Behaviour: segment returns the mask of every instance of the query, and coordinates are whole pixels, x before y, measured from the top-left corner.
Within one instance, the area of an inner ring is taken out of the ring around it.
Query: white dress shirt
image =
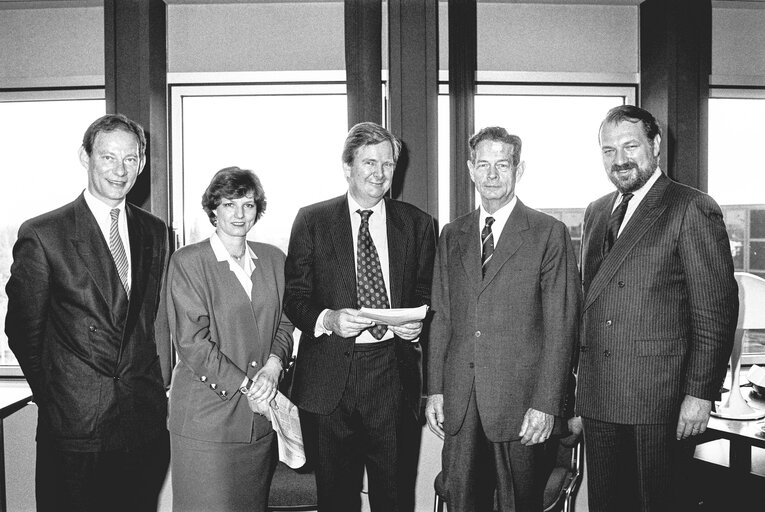
[[[369,210],[373,212],[369,218],[369,231],[378,254],[389,305],[391,304],[389,270],[389,259],[387,233],[387,222],[385,204],[383,199],[371,208],[363,208],[352,197],[349,192],[347,196],[353,241],[353,248],[355,268],[358,268],[357,256],[358,234],[361,223],[361,217],[357,210]],[[393,331],[387,330],[382,339],[378,340],[366,329],[356,339],[356,343],[373,343],[393,338]],[[322,334],[329,334],[332,332],[324,328],[324,319],[329,309],[324,309],[317,319],[314,335],[318,337]]]
[[[661,176],[662,172],[658,166],[653,174],[645,184],[639,189],[633,192],[633,196],[627,205],[627,209],[616,238],[621,235],[627,224],[641,202],[658,179]],[[622,200],[622,194],[619,194],[612,208],[612,213],[621,202]]]
[[[489,214],[481,204],[479,208],[480,212],[479,221],[479,233],[478,242],[480,250],[482,251],[482,243],[480,234],[484,227],[486,218],[490,216],[495,219],[491,227],[495,249],[498,245],[499,239],[503,229],[509,218],[509,217],[517,203],[517,196],[514,195],[510,202],[502,207],[492,214]]]
[[[125,202],[124,198],[116,207],[109,206],[96,197],[86,188],[84,191],[84,198],[87,205],[93,215],[108,246],[110,246],[111,210],[115,208],[119,209],[120,213],[118,217],[118,231],[124,247],[128,263],[128,270],[127,274],[128,288],[132,288],[132,264],[131,253],[127,222],[125,210]]]

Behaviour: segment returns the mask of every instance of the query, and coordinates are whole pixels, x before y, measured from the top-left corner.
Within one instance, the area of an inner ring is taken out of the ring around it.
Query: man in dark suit
[[[610,110],[601,126],[599,136],[605,170],[618,191],[590,203],[585,213],[582,252],[584,303],[577,387],[577,413],[583,417],[588,466],[590,511],[672,511],[684,509],[681,480],[693,455],[693,442],[683,440],[705,431],[713,401],[719,392],[732,346],[737,317],[738,298],[728,237],[720,208],[709,195],[670,180],[659,168],[661,133],[655,117],[643,109],[627,105]]]
[[[284,307],[289,319],[302,331],[291,397],[300,409],[307,452],[316,469],[319,509],[324,512],[359,511],[363,471],[367,469],[372,512],[393,512],[412,509],[416,461],[409,443],[419,437],[418,419],[421,393],[421,350],[419,339],[424,323],[417,321],[398,326],[378,326],[359,315],[358,307],[395,308],[415,307],[429,303],[435,241],[433,218],[413,206],[386,198],[401,147],[400,140],[375,123],[360,123],[351,129],[345,142],[342,159],[348,194],[300,209],[293,224],[285,270],[286,284]]]
[[[433,279],[433,316],[428,345],[428,397],[426,416],[430,429],[443,439],[443,477],[449,511],[493,511],[495,487],[500,511],[541,511],[545,481],[544,444],[563,415],[572,354],[576,341],[581,293],[576,258],[565,224],[526,206],[515,196],[515,185],[525,169],[521,157],[521,140],[500,127],[489,127],[475,134],[469,141],[471,160],[467,163],[471,177],[482,199],[480,208],[447,224],[440,237]]]
[[[154,511],[169,461],[169,444],[166,426],[167,402],[154,331],[154,325],[168,250],[167,226],[160,219],[124,201],[145,163],[145,138],[141,126],[121,115],[107,115],[95,121],[85,132],[79,158],[88,173],[87,189],[72,203],[27,221],[21,226],[13,252],[14,259],[7,287],[8,305],[6,327],[9,343],[33,392],[38,409],[36,483],[38,511]],[[169,361],[164,350],[162,363],[169,372]]]

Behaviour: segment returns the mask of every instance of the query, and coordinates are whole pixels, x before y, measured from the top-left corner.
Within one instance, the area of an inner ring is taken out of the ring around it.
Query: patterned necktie
[[[369,217],[373,212],[369,210],[357,210],[361,217],[361,224],[359,229],[357,245],[357,290],[359,305],[365,307],[380,309],[389,309],[389,304],[379,258],[369,231]],[[384,325],[376,325],[368,329],[377,340],[381,340],[388,328]]]
[[[485,276],[487,266],[493,255],[494,249],[494,239],[492,229],[491,227],[495,220],[493,217],[489,216],[485,219],[485,225],[481,233],[482,249],[482,276]]]
[[[128,295],[130,294],[130,287],[128,279],[129,273],[129,264],[124,246],[119,233],[118,224],[118,219],[120,210],[115,208],[110,211],[111,220],[109,245],[120,279],[125,290]]]
[[[607,254],[612,248],[618,236],[619,231],[627,210],[629,202],[633,196],[633,193],[622,194],[622,201],[612,213],[608,221],[607,233],[604,245],[604,254]]]

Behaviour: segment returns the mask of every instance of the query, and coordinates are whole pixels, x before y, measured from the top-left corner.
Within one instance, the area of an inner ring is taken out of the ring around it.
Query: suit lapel
[[[507,261],[516,253],[523,243],[523,239],[522,232],[528,229],[528,223],[527,210],[524,204],[518,200],[506,223],[500,236],[491,260],[488,265],[486,274],[482,281],[483,288],[487,287]]]
[[[479,224],[480,214],[480,210],[476,209],[464,219],[459,233],[457,237],[458,250],[463,267],[468,277],[468,281],[474,289],[474,293],[478,293],[482,288],[481,256],[480,251],[480,229]]]
[[[389,279],[390,287],[389,294],[391,298],[391,308],[398,307],[402,301],[403,279],[405,273],[404,264],[405,266],[407,245],[409,240],[403,220],[399,214],[396,204],[386,198],[385,200],[386,214],[386,226],[388,247],[389,267]]]
[[[356,273],[353,240],[347,197],[344,195],[339,198],[332,207],[328,225],[331,236],[331,240],[337,263],[337,269],[335,276],[340,282],[339,290],[346,296],[342,297],[343,302],[358,304],[356,285]]]
[[[667,208],[663,200],[665,191],[670,181],[662,174],[643,199],[618,238],[612,249],[602,262],[593,278],[585,299],[584,310],[589,307],[603,290],[635,246]]]

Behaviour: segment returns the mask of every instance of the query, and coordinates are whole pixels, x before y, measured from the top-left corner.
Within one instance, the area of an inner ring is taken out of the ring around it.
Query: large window
[[[709,102],[709,164],[708,191],[722,207],[731,241],[731,248],[736,270],[746,271],[765,278],[765,161],[759,155],[758,150],[765,140],[765,90],[713,90]]]
[[[344,84],[173,86],[172,91],[173,132],[172,169],[173,226],[182,245],[202,240],[214,231],[201,206],[201,197],[214,173],[225,167],[232,166],[253,170],[261,180],[267,199],[267,212],[250,232],[250,239],[273,243],[286,252],[291,227],[298,208],[345,193],[347,187],[341,164],[342,147],[347,131],[347,104]]]
[[[5,286],[10,275],[12,251],[20,224],[26,220],[72,201],[86,186],[86,172],[79,163],[78,152],[84,132],[92,121],[105,113],[103,90],[67,91],[24,93],[0,93],[0,153],[2,157],[0,165],[0,284],[0,375],[20,374],[15,357],[9,349],[4,329],[7,309]]]
[[[522,158],[526,163],[526,169],[516,188],[519,198],[530,207],[545,211],[566,223],[578,250],[584,210],[589,202],[614,190],[603,169],[597,137],[600,124],[609,108],[627,103],[634,104],[635,87],[496,85],[478,84],[475,101],[475,131],[487,126],[501,126],[522,139]],[[442,219],[448,219],[448,182],[449,170],[448,134],[449,112],[448,98],[441,95],[439,107],[439,165],[439,213]]]

